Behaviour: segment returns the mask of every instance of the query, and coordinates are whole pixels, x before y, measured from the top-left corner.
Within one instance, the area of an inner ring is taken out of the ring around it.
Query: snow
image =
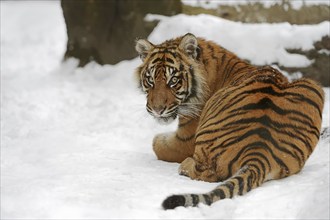
[[[145,96],[139,92],[133,79],[133,71],[141,62],[138,58],[113,65],[101,66],[92,62],[83,68],[77,68],[77,60],[71,59],[64,63],[61,62],[66,46],[65,26],[59,2],[50,1],[20,2],[1,2],[1,171],[1,219],[128,219],[183,219],[187,218],[202,219],[273,219],[282,218],[309,219],[329,219],[329,138],[322,139],[301,173],[281,180],[269,182],[243,196],[217,202],[210,207],[202,205],[197,208],[179,208],[164,212],[160,206],[163,199],[170,194],[207,192],[218,184],[191,180],[177,174],[179,164],[160,161],[156,159],[151,146],[153,136],[157,133],[175,130],[176,124],[162,126],[158,124],[145,112]],[[276,42],[278,49],[289,46],[306,48],[327,33],[324,28],[329,26],[329,22],[308,26],[295,26],[287,24],[269,25],[246,25],[206,16],[179,16],[164,18],[150,36],[151,40],[156,41],[189,31],[220,43],[225,47],[249,58],[255,63],[268,61],[266,49],[273,52],[273,48],[270,42]],[[330,88],[325,88],[327,96],[323,117],[323,127],[328,127],[330,111],[329,100]],[[263,46],[266,50],[258,54],[246,52],[251,46],[262,50],[259,34],[265,34]],[[297,59],[290,58],[293,65],[302,65],[301,58]],[[271,59],[278,60],[283,54],[275,54]],[[285,38],[278,39],[281,34],[274,35],[280,31]],[[239,40],[240,31],[245,37]],[[299,33],[299,39],[292,39]]]
[[[153,42],[159,43],[167,39],[182,35],[189,32],[201,37],[214,41],[219,44],[232,51],[242,58],[250,60],[257,65],[261,65],[277,63],[283,66],[290,67],[305,67],[310,65],[313,61],[309,60],[306,56],[292,53],[288,53],[285,49],[298,49],[309,50],[313,48],[313,43],[321,39],[325,35],[329,35],[330,25],[330,21],[325,21],[316,25],[291,25],[288,23],[266,24],[268,23],[258,24],[246,24],[238,22],[232,22],[227,20],[204,14],[193,16],[180,15],[169,17],[148,14],[145,20],[161,20],[156,29],[150,34],[149,39]],[[168,31],[170,27],[177,31]]]
[[[283,0],[180,0],[183,4],[196,7],[200,7],[208,9],[216,9],[220,6],[227,5],[231,6],[244,5],[255,3],[257,3],[261,4],[265,7],[268,8],[277,4],[282,4]],[[289,0],[290,4],[293,9],[298,10],[303,6],[322,5],[330,5],[330,2],[327,0]]]

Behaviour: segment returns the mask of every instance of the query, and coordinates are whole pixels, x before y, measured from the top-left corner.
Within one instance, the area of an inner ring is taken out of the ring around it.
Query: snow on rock
[[[257,3],[262,4],[263,6],[268,8],[275,5],[276,4],[282,4],[284,0],[231,0],[180,0],[183,4],[192,6],[196,7],[200,7],[208,9],[217,9],[219,6],[224,5],[232,5],[230,6],[243,5]],[[302,6],[306,5],[310,6],[311,5],[320,5],[318,4],[326,5],[330,5],[330,2],[327,0],[291,0],[290,3],[293,8],[294,9],[299,10]]]
[[[164,212],[160,206],[163,199],[173,193],[207,192],[218,184],[191,180],[177,174],[178,164],[158,161],[152,151],[151,142],[155,133],[172,131],[177,127],[175,123],[168,126],[160,126],[145,112],[145,96],[139,92],[133,79],[133,71],[142,62],[138,59],[120,62],[116,65],[99,65],[92,62],[83,68],[77,68],[77,60],[71,59],[61,64],[66,42],[65,27],[59,1],[9,2],[1,1],[1,122],[1,219],[97,219],[101,218],[112,219],[126,218],[155,219],[183,219],[187,218],[214,219],[258,218],[263,219],[288,218],[302,219],[304,218],[329,219],[329,137],[322,139],[301,173],[279,181],[271,181],[243,196],[218,202],[210,207],[202,205],[197,208],[179,208]],[[167,18],[160,23],[149,39],[154,40],[163,40],[158,36],[171,37],[170,33],[180,34],[189,31],[212,40],[222,39],[225,47],[234,47],[235,52],[244,54],[248,48],[242,45],[253,43],[260,35],[255,30],[261,26],[252,26],[200,16],[192,17],[183,17],[182,26],[175,25],[177,17]],[[199,32],[186,28],[190,20],[201,24],[200,19],[213,19],[214,23],[208,23],[209,31],[205,28]],[[279,32],[290,33],[289,29],[296,30],[301,28],[284,24],[277,26],[264,24],[263,28],[270,31],[276,27]],[[305,32],[311,31],[310,36],[315,40],[323,34],[321,30],[324,24],[309,26]],[[325,88],[327,96],[323,117],[323,127],[329,126],[329,88]],[[231,30],[238,36],[239,30],[248,35],[240,40],[232,37]],[[222,22],[226,28],[221,32],[213,32],[218,25],[218,21]],[[279,40],[271,34],[264,36],[281,45]],[[290,45],[292,35],[288,34],[285,44]],[[266,50],[272,51],[272,45],[264,44]],[[257,62],[258,58],[252,53],[252,61]],[[167,32],[163,32],[161,27],[167,24]]]
[[[305,55],[289,53],[284,49],[299,49],[308,50],[313,48],[313,44],[324,36],[330,35],[330,22],[326,21],[316,25],[292,25],[288,23],[281,23],[269,24],[265,23],[259,24],[246,24],[239,22],[235,22],[209,15],[203,14],[192,16],[188,16],[182,14],[170,17],[149,14],[145,20],[159,20],[161,21],[149,36],[151,42],[159,43],[165,40],[186,34],[188,32],[195,34],[195,35],[215,42],[221,45],[227,49],[235,53],[242,58],[247,59],[257,65],[269,65],[274,63],[278,63],[283,66],[290,67],[305,67],[310,65],[313,61],[309,60]]]

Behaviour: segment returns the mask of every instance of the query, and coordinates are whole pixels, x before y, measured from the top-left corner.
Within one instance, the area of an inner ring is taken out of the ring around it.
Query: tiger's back
[[[229,88],[224,91],[220,90],[207,102],[201,117],[200,124],[196,132],[195,152],[194,159],[211,167],[217,175],[210,181],[226,180],[247,164],[255,163],[259,166],[263,181],[285,177],[299,172],[317,144],[319,137],[322,117],[323,99],[323,90],[311,80],[303,79],[290,84],[280,73],[273,69],[265,69],[260,73],[246,80],[243,84]]]

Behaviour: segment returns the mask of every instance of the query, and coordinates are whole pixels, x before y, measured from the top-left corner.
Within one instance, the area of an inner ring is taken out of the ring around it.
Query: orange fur
[[[147,110],[160,121],[167,122],[179,116],[179,125],[177,131],[170,134],[159,134],[154,138],[153,147],[158,159],[173,162],[182,162],[179,170],[180,174],[185,175],[191,178],[210,182],[223,181],[220,185],[210,192],[205,194],[174,195],[166,199],[163,204],[164,209],[174,208],[178,206],[195,206],[200,202],[210,205],[219,199],[230,198],[236,195],[241,195],[269,180],[283,178],[299,172],[314,149],[319,139],[324,99],[323,89],[311,79],[301,79],[291,83],[278,71],[270,67],[258,68],[242,60],[230,52],[212,42],[188,34],[182,37],[167,41],[159,45],[154,45],[145,40],[138,40],[136,48],[144,62],[136,71],[142,89],[147,95]]]

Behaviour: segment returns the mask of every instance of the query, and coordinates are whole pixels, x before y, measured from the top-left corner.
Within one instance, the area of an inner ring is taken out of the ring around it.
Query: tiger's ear
[[[154,45],[147,40],[143,39],[138,39],[136,42],[135,48],[139,55],[142,60],[144,61],[144,60],[147,56],[150,50],[154,48]]]
[[[193,35],[194,34],[188,33],[182,37],[179,47],[179,48],[185,52],[188,55],[194,58],[194,60],[197,56],[198,44],[197,38]]]

